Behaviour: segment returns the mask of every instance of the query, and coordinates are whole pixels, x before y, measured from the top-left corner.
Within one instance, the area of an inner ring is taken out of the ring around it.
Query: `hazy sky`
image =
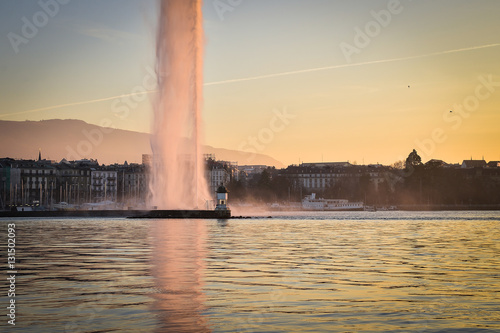
[[[500,0],[393,0],[389,1],[367,0],[204,0],[206,42],[204,108],[205,142],[216,147],[260,152],[274,157],[286,164],[321,161],[344,161],[388,164],[406,157],[415,147],[425,161],[434,158],[456,163],[466,158],[500,160],[500,20]],[[148,0],[5,0],[0,2],[0,120],[81,119],[93,124],[108,123],[118,128],[148,132],[152,119],[151,94],[136,94],[154,88],[155,36],[158,1]]]

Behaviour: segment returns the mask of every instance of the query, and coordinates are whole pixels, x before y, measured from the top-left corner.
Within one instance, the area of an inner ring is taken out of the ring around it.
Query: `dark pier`
[[[138,218],[161,219],[224,219],[231,218],[231,210],[144,210],[75,210],[71,211],[67,211],[6,211],[0,212],[0,218],[36,218],[101,218],[105,217],[110,218]]]
[[[130,218],[139,218],[162,219],[220,219],[231,218],[231,210],[152,210],[145,214],[134,216],[130,216]]]

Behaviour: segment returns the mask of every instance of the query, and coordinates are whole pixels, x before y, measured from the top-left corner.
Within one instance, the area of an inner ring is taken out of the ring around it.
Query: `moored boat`
[[[316,198],[316,194],[312,193],[311,195],[307,195],[302,201],[302,207],[304,210],[323,211],[340,211],[363,210],[364,205],[363,202],[350,202],[345,199],[332,199]]]

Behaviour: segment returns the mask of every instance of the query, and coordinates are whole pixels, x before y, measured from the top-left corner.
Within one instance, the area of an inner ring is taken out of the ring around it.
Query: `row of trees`
[[[420,157],[414,149],[407,158],[405,168],[402,172],[403,176],[403,181],[398,183],[395,190],[399,203],[422,204],[469,205],[494,204],[500,204],[500,168],[494,168],[489,169],[481,168],[466,169],[456,168],[449,168],[436,161],[423,164]]]

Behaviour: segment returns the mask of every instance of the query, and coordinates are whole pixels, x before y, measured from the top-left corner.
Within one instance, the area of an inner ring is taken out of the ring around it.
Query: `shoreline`
[[[88,218],[100,218],[104,217],[113,218],[131,218],[144,219],[148,218],[169,219],[208,219],[231,218],[231,214],[230,211],[224,211],[190,210],[74,210],[70,211],[8,211],[0,212],[0,218],[30,217],[55,218],[71,218],[75,217]]]
[[[85,218],[99,218],[106,217],[113,218],[164,219],[243,219],[252,218],[251,216],[231,215],[231,211],[184,210],[76,210],[72,211],[0,211],[0,219],[22,217],[28,218],[32,217],[51,218],[72,218],[76,217]],[[433,211],[500,211],[500,204],[496,205],[405,205],[397,206],[396,210],[389,211],[420,211],[424,212]],[[324,212],[327,213],[346,212],[341,210],[324,211],[292,210],[284,210],[266,211],[265,214],[272,213]],[[376,211],[367,211],[367,213],[381,212],[385,212],[390,210],[377,209]]]

